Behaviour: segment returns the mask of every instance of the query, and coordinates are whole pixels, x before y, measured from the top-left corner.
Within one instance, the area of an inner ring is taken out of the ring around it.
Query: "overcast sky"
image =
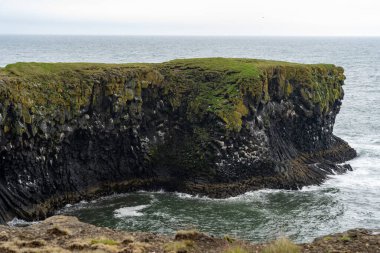
[[[0,0],[0,34],[82,34],[105,35],[266,35],[301,36],[306,35],[317,36],[321,35],[346,36],[380,36],[380,0],[258,0],[112,0]]]

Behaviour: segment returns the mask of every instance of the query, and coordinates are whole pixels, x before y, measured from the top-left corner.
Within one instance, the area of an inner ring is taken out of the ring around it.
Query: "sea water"
[[[178,58],[209,57],[240,57],[257,58],[308,63],[331,63],[344,67],[347,79],[344,86],[345,96],[341,111],[337,118],[334,130],[335,134],[347,141],[358,153],[358,157],[351,161],[353,171],[346,174],[333,176],[322,185],[306,187],[298,191],[274,190],[265,189],[226,199],[213,199],[178,193],[152,192],[140,192],[104,197],[92,202],[83,202],[63,208],[59,213],[74,215],[88,223],[133,231],[150,231],[170,234],[179,229],[195,228],[216,235],[228,235],[257,242],[281,236],[287,236],[299,242],[309,241],[318,236],[360,227],[376,229],[380,229],[380,38],[266,37],[183,37],[83,36],[0,36],[0,66],[22,61],[55,62],[100,62],[115,63],[138,62],[160,62]]]

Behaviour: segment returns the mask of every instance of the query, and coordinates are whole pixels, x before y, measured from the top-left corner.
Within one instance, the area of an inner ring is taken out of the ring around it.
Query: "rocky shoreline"
[[[219,198],[240,194],[247,191],[265,188],[298,189],[305,185],[320,184],[331,174],[342,173],[352,168],[345,161],[356,157],[356,152],[346,142],[333,134],[333,128],[344,94],[342,87],[345,79],[342,67],[326,64],[304,64],[248,59],[205,58],[180,60],[154,64],[26,63],[16,63],[0,69],[0,224],[17,216],[26,220],[44,219],[65,204],[119,192],[162,189],[204,195]]]
[[[0,252],[9,253],[33,252],[44,253],[86,252],[123,253],[237,253],[267,253],[285,252],[292,253],[300,252],[309,253],[334,252],[347,253],[380,253],[380,231],[371,231],[363,229],[350,230],[342,233],[327,235],[316,239],[310,243],[296,245],[285,239],[280,239],[276,241],[262,244],[254,244],[226,236],[222,238],[213,237],[194,230],[184,231],[178,231],[174,236],[167,236],[154,233],[133,233],[94,226],[80,222],[77,218],[68,216],[53,216],[39,223],[24,227],[18,227],[0,226]]]

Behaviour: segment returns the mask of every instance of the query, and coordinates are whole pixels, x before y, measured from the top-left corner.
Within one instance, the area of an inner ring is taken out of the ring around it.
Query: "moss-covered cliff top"
[[[327,70],[331,70],[336,67],[331,64],[304,64],[279,61],[239,58],[195,58],[191,59],[179,59],[161,63],[138,63],[116,64],[94,63],[49,63],[27,62],[21,62],[7,65],[6,67],[0,69],[0,77],[16,77],[28,79],[40,79],[48,81],[49,77],[53,80],[60,77],[68,78],[67,73],[77,77],[84,76],[97,76],[113,70],[116,71],[124,71],[139,68],[160,68],[164,67],[181,69],[196,68],[204,70],[223,72],[234,72],[241,77],[249,78],[260,75],[262,71],[271,68],[285,67],[292,68],[307,69],[318,68]]]
[[[183,59],[160,63],[118,64],[78,63],[17,63],[8,65],[4,68],[0,68],[0,103],[4,104],[11,103],[23,108],[23,114],[50,113],[61,109],[78,112],[88,104],[95,82],[104,88],[104,95],[117,97],[120,104],[142,95],[140,90],[149,87],[162,87],[167,99],[175,109],[185,102],[188,106],[188,117],[192,120],[201,120],[208,113],[214,113],[225,122],[228,128],[238,130],[240,129],[242,118],[249,113],[245,97],[252,102],[252,107],[268,102],[273,99],[287,99],[294,95],[301,96],[312,105],[319,104],[321,111],[327,112],[335,100],[342,97],[341,86],[344,80],[343,69],[330,64],[301,64],[284,62],[249,59],[221,58],[200,58],[196,59]]]

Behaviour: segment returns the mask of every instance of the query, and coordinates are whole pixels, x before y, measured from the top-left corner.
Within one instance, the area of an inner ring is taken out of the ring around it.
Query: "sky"
[[[0,34],[62,34],[85,35],[176,35],[269,36],[380,36],[380,0],[288,0],[141,0],[0,0]]]

